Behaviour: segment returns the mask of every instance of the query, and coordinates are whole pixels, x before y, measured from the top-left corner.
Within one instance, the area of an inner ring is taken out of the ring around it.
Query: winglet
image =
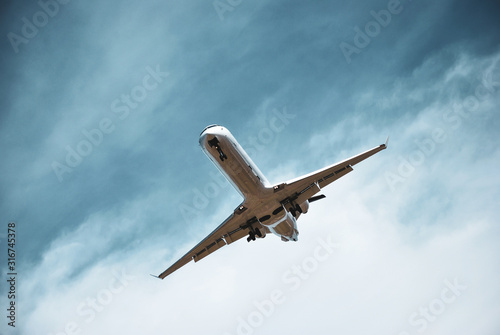
[[[152,274],[150,274],[151,276],[156,278],[161,279],[160,277]]]
[[[388,136],[384,145],[387,149],[388,146],[389,136]]]

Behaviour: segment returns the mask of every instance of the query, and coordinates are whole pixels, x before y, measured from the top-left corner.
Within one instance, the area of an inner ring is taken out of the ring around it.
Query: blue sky
[[[112,333],[239,334],[299,333],[386,334],[497,334],[499,309],[499,183],[500,34],[499,7],[495,1],[364,1],[360,3],[281,1],[222,1],[177,4],[171,1],[118,2],[43,1],[2,4],[0,143],[3,159],[0,171],[1,269],[6,278],[6,234],[8,221],[17,222],[18,318],[15,330],[2,321],[0,328],[5,334],[97,334]],[[242,240],[195,264],[190,264],[162,282],[153,278],[223,221],[242,200],[199,149],[198,136],[206,124],[226,125],[271,182],[289,180],[378,145],[390,134],[389,148],[355,167],[354,172],[323,190],[328,199],[312,204],[310,212],[299,219],[299,242],[284,244],[275,235],[249,244]],[[1,306],[9,304],[2,284]]]

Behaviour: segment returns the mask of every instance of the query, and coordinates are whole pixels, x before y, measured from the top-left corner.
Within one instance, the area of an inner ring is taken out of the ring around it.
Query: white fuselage
[[[201,134],[199,140],[200,146],[205,153],[221,172],[242,196],[245,199],[241,206],[253,209],[251,217],[248,217],[249,221],[253,216],[258,220],[254,223],[256,228],[264,228],[265,232],[271,232],[279,236],[286,241],[297,241],[298,233],[296,219],[280,202],[281,200],[273,187],[232,135],[226,128],[218,125],[213,125],[205,128]],[[281,205],[284,210],[278,210]]]

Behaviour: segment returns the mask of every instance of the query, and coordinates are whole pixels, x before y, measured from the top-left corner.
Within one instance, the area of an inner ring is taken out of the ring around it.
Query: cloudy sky
[[[40,0],[1,3],[0,151],[3,159],[0,170],[1,334],[12,334],[294,334],[497,334],[500,330],[499,200],[500,10],[497,1],[423,0],[340,2],[217,0],[213,2]],[[224,220],[242,200],[199,149],[198,135],[206,125],[215,123],[227,126],[272,183],[294,178],[378,145],[390,135],[389,148],[356,166],[354,172],[323,190],[327,198],[311,205],[310,212],[299,219],[299,242],[286,244],[273,235],[249,244],[243,239],[198,263],[189,264],[162,281],[148,275],[160,273]],[[16,328],[7,325],[7,223],[16,222]]]

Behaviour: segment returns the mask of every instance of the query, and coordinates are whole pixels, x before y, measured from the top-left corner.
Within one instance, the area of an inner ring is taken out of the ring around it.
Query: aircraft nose
[[[202,132],[200,133],[199,142],[200,146],[204,147],[203,146],[203,145],[205,142],[207,136],[209,132],[207,131],[210,129],[219,126],[215,124],[213,124],[204,128]]]
[[[216,124],[211,124],[213,125],[210,125],[204,128],[202,132],[200,133],[200,137],[209,129],[214,127],[218,127],[220,125]]]

